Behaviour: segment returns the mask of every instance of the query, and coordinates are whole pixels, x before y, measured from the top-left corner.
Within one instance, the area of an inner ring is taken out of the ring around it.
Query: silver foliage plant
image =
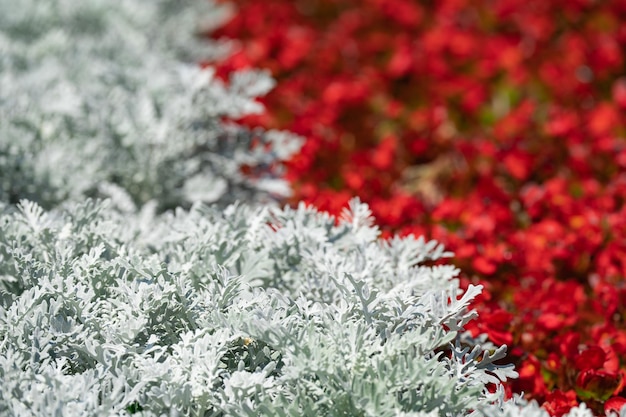
[[[381,240],[367,206],[355,199],[339,220],[304,205],[284,209],[236,204],[223,209],[196,203],[191,209],[158,214],[152,204],[135,213],[121,213],[110,201],[73,203],[48,212],[35,203],[24,200],[17,206],[3,205],[0,214],[0,415],[20,416],[306,416],[433,417],[437,416],[548,417],[544,409],[519,399],[504,402],[502,388],[490,393],[486,386],[517,376],[511,365],[498,364],[507,349],[470,338],[462,327],[476,315],[466,307],[481,289],[472,285],[463,294],[453,266],[433,263],[450,255],[437,243],[411,237]],[[572,410],[567,417],[592,417],[590,411],[583,405]]]
[[[502,410],[502,392],[489,393],[485,385],[517,376],[511,365],[497,365],[507,348],[471,342],[462,326],[475,316],[466,306],[481,290],[473,286],[461,293],[454,266],[426,264],[451,255],[436,243],[410,237],[381,241],[367,206],[355,200],[339,220],[302,205],[295,210],[231,205],[224,210],[203,205],[158,215],[148,207],[135,214],[122,213],[109,202],[87,201],[49,212],[26,200],[17,207],[6,206],[0,220],[0,334],[0,414],[20,416],[60,415],[65,416],[125,415],[158,416],[442,416],[475,415]]]
[[[0,200],[15,203],[24,198],[37,201],[45,207],[52,207],[66,200],[80,200],[86,197],[112,197],[122,209],[131,211],[154,199],[163,210],[200,201],[227,204],[240,200],[263,202],[287,195],[290,189],[281,178],[284,161],[300,149],[301,139],[283,132],[246,129],[228,121],[244,115],[262,111],[262,107],[255,99],[272,89],[273,81],[264,71],[243,71],[232,74],[228,82],[219,81],[211,68],[202,69],[197,63],[201,59],[214,59],[228,52],[229,42],[200,40],[197,34],[219,25],[229,13],[229,8],[204,1],[180,0],[45,0],[0,0]],[[242,174],[243,166],[250,174]]]

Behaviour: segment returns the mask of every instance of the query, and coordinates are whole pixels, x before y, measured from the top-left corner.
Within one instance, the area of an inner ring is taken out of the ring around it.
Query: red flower
[[[603,349],[597,346],[593,346],[583,351],[577,355],[574,362],[576,367],[579,371],[584,372],[590,370],[596,370],[602,368],[603,365],[606,359],[606,355]]]
[[[588,120],[588,127],[590,132],[594,137],[598,137],[610,134],[613,129],[619,124],[619,115],[614,107],[608,103],[602,103],[589,113]]]
[[[620,414],[621,409],[626,405],[626,398],[622,397],[612,397],[605,402],[604,406],[604,410],[607,415],[610,413],[615,413]]]
[[[612,90],[612,97],[614,102],[623,109],[626,109],[626,77],[621,77],[613,83]]]
[[[578,405],[576,398],[576,393],[570,390],[565,392],[558,390],[552,392],[547,394],[543,407],[549,412],[551,416],[560,417],[569,412],[570,409]]]
[[[576,392],[578,396],[584,400],[588,400],[592,399],[602,401],[606,401],[622,385],[622,375],[618,373],[608,372],[603,370],[589,369],[580,373],[576,380]]]

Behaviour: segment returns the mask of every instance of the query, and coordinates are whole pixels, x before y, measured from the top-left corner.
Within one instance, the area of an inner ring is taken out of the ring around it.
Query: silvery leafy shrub
[[[501,392],[490,393],[485,385],[517,376],[511,365],[497,365],[507,348],[473,342],[461,329],[475,314],[466,307],[481,289],[472,285],[462,294],[453,265],[428,265],[449,255],[440,244],[410,237],[381,241],[367,206],[355,201],[339,220],[304,206],[281,209],[232,205],[223,210],[203,205],[158,215],[148,205],[134,215],[113,209],[110,202],[86,201],[48,212],[33,202],[22,201],[18,207],[6,205],[0,218],[0,334],[0,415],[43,416],[141,415],[146,416],[449,416],[500,410]]]
[[[228,52],[229,44],[225,41],[200,41],[196,34],[218,26],[230,10],[207,1],[177,0],[45,0],[0,0],[0,201],[15,203],[25,197],[49,208],[69,199],[79,201],[87,197],[111,197],[121,209],[131,211],[153,199],[161,210],[181,206],[189,207],[195,201],[218,202],[224,205],[240,200],[264,202],[288,194],[289,189],[281,177],[283,162],[300,148],[300,139],[282,132],[251,130],[233,124],[228,120],[263,110],[256,98],[272,88],[273,80],[262,71],[245,71],[233,73],[227,83],[218,79],[211,68],[202,69],[197,63],[201,58],[213,59]]]
[[[449,256],[440,244],[410,237],[381,240],[367,207],[355,200],[339,220],[301,204],[296,210],[232,205],[223,210],[203,205],[158,215],[149,204],[137,213],[120,213],[110,201],[73,203],[49,212],[26,199],[17,206],[3,205],[0,223],[0,415],[21,416],[321,416],[425,416],[549,417],[544,409],[519,399],[503,402],[501,388],[492,393],[485,387],[517,375],[512,366],[495,364],[505,355],[505,348],[469,338],[462,327],[476,315],[466,307],[481,289],[473,286],[461,292],[454,267],[437,261]],[[592,417],[584,404],[572,410],[567,417]]]

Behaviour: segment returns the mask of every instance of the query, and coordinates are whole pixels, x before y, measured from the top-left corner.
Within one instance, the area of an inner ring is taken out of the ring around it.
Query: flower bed
[[[597,2],[524,0],[418,2],[406,0],[324,0],[310,1],[274,0],[263,2],[236,0],[238,11],[230,23],[212,35],[240,40],[241,49],[219,65],[221,73],[250,66],[269,69],[279,84],[264,100],[268,112],[243,119],[247,125],[290,130],[307,138],[302,151],[289,162],[288,177],[295,189],[294,201],[303,199],[335,214],[355,194],[368,202],[385,232],[415,233],[446,242],[464,274],[465,285],[482,282],[488,290],[475,305],[483,319],[472,328],[474,334],[487,333],[492,341],[509,344],[521,377],[507,384],[510,392],[524,392],[556,417],[585,400],[597,414],[623,405],[626,364],[626,170],[626,48],[626,3],[619,0]]]

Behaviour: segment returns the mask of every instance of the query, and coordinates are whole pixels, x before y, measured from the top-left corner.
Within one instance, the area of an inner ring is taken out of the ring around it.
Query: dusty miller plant
[[[497,365],[507,349],[470,339],[462,327],[476,315],[466,307],[481,289],[473,286],[461,292],[454,267],[440,262],[449,255],[440,244],[410,237],[381,241],[367,207],[355,200],[339,220],[301,204],[296,210],[232,205],[223,210],[203,205],[158,215],[149,205],[136,213],[122,213],[107,202],[85,201],[48,212],[26,199],[17,206],[4,205],[0,219],[0,407],[0,415],[25,416],[57,415],[62,416],[134,415],[141,416],[470,416],[547,417],[545,410],[521,400],[502,402],[502,389],[492,393],[486,387],[517,375],[510,365]],[[572,411],[568,417],[591,417],[584,405]]]
[[[448,255],[439,244],[410,237],[381,241],[366,206],[355,201],[339,221],[305,206],[283,210],[232,205],[223,210],[201,205],[158,216],[146,209],[134,215],[122,214],[108,204],[90,201],[48,213],[34,203],[23,201],[17,209],[7,205],[0,220],[1,293],[0,331],[4,336],[0,348],[0,415],[92,415],[291,416],[384,416],[461,415],[498,403],[501,393],[489,393],[485,386],[516,375],[512,367],[494,364],[505,355],[505,347],[484,348],[461,337],[463,325],[475,316],[465,308],[481,288],[471,286],[464,294],[459,289],[453,265],[424,265]]]
[[[197,34],[211,29],[222,21],[230,9],[204,1],[178,0],[83,0],[0,0],[0,176],[0,201],[16,203],[24,197],[36,201],[46,208],[67,200],[80,200],[86,197],[112,197],[122,209],[132,210],[150,200],[156,200],[160,210],[189,205],[195,201],[231,203],[237,200],[266,201],[287,195],[290,190],[281,178],[283,162],[300,148],[300,139],[282,132],[251,130],[233,124],[228,120],[263,110],[255,99],[273,87],[273,80],[263,71],[244,71],[233,73],[225,83],[217,78],[211,68],[202,69],[197,61],[226,54],[229,46],[226,41],[201,41]]]

